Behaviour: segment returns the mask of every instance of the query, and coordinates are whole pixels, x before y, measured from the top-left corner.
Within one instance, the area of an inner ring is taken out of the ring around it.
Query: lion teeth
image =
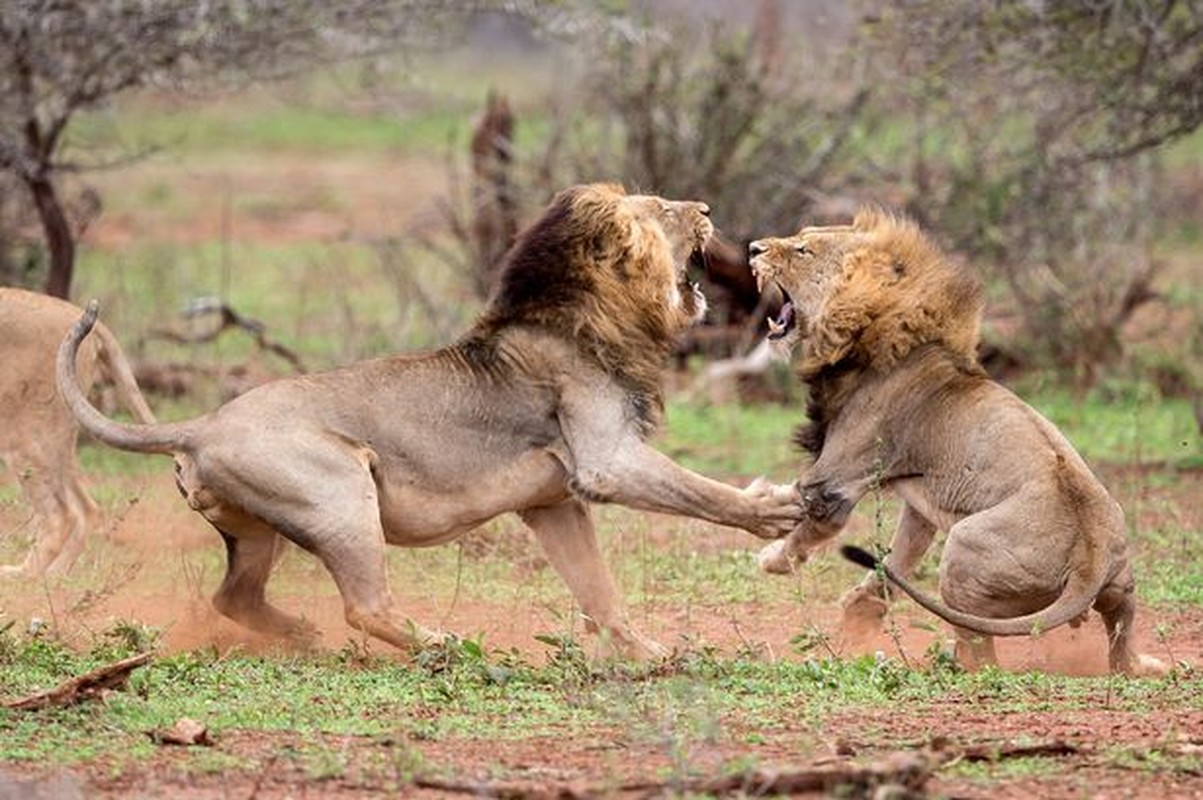
[[[786,329],[786,324],[770,317],[767,321],[770,332],[770,335],[778,336],[784,333]]]

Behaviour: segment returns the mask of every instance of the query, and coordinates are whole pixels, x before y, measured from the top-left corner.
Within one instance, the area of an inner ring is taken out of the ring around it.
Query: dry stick
[[[259,321],[240,314],[227,304],[206,301],[187,311],[187,316],[192,317],[207,313],[218,313],[220,321],[218,327],[207,333],[193,334],[184,334],[169,329],[157,328],[151,331],[150,336],[182,344],[198,344],[214,341],[227,330],[234,328],[242,330],[252,337],[260,349],[274,354],[287,362],[298,373],[305,373],[307,370],[299,355],[291,349],[268,337],[265,324]]]
[[[49,707],[62,707],[98,697],[103,691],[117,689],[124,687],[132,671],[148,663],[154,655],[152,652],[145,652],[98,668],[64,682],[54,689],[16,700],[4,702],[3,707],[16,710],[34,710]]]
[[[492,784],[481,782],[462,782],[418,777],[414,782],[415,787],[513,800],[582,800],[628,794],[647,798],[664,796],[667,792],[751,796],[821,791],[830,792],[850,788],[866,789],[889,784],[900,785],[912,790],[920,790],[942,762],[940,757],[929,753],[897,752],[888,755],[878,762],[869,766],[843,765],[828,767],[814,766],[782,770],[760,769],[723,777],[679,782],[633,782],[617,786],[595,787],[565,785],[532,787],[513,784]]]
[[[855,788],[862,791],[886,785],[896,785],[912,791],[920,791],[936,770],[960,762],[997,762],[1010,758],[1073,756],[1081,752],[1080,748],[1063,740],[1032,744],[972,745],[958,752],[942,750],[904,751],[893,752],[867,767],[847,764],[776,770],[764,768],[722,777],[680,782],[631,782],[617,786],[595,787],[566,785],[533,787],[514,784],[498,784],[419,777],[414,780],[415,787],[510,800],[587,800],[626,794],[647,798],[664,796],[667,791],[720,795],[756,796],[819,791],[829,793]]]

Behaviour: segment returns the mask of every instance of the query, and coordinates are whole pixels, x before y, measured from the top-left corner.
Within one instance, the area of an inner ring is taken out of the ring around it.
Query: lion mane
[[[842,407],[849,393],[861,384],[865,372],[886,373],[921,347],[939,347],[967,374],[984,374],[977,357],[983,301],[980,281],[964,267],[946,257],[915,223],[872,207],[859,212],[849,230],[860,235],[854,251],[846,255],[837,286],[814,317],[805,320],[797,375],[810,386],[806,423],[795,432],[794,442],[813,456],[822,449],[827,426]]]
[[[522,234],[501,265],[498,283],[482,316],[460,343],[477,363],[487,363],[497,356],[493,347],[501,330],[524,326],[551,332],[576,343],[582,354],[620,382],[630,392],[631,400],[649,432],[657,426],[663,413],[662,371],[680,333],[692,322],[688,307],[684,310],[665,304],[662,291],[675,272],[672,252],[662,231],[618,202],[627,194],[619,184],[592,184],[564,190],[554,198],[546,214]]]

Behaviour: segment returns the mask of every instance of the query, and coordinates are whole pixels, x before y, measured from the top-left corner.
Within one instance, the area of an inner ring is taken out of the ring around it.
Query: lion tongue
[[[789,329],[793,321],[794,311],[792,303],[787,301],[782,307],[777,318],[768,320],[769,332],[769,338],[774,339],[779,338],[785,335]]]

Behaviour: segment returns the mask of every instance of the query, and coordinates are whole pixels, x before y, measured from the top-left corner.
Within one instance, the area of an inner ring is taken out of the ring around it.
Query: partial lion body
[[[195,454],[186,449],[180,456],[182,486],[191,505],[208,516],[222,506],[206,499],[243,493],[258,475],[264,480],[256,489],[293,502],[314,502],[315,484],[335,496],[352,488],[334,484],[332,475],[345,470],[355,485],[371,480],[386,542],[404,546],[428,546],[448,541],[508,510],[568,500],[565,468],[548,449],[561,438],[555,416],[557,391],[553,384],[540,385],[513,366],[487,377],[447,368],[456,361],[452,350],[420,356],[396,356],[317,375],[280,380],[255,389],[192,423],[189,438],[207,442],[229,441],[230,454],[209,443]],[[262,408],[277,409],[284,424],[264,427]],[[556,374],[555,360],[542,357],[533,365],[545,374]],[[340,443],[335,461],[324,458],[331,440]],[[301,525],[292,538],[305,547],[308,531]],[[414,431],[438,432],[438,436],[413,436]],[[564,349],[552,341],[548,350]],[[280,462],[293,465],[281,471]],[[226,469],[236,459],[236,469]]]
[[[446,542],[505,511],[518,512],[576,598],[587,621],[619,653],[639,657],[665,652],[629,626],[596,538],[588,504],[607,501],[741,527],[763,538],[781,537],[796,525],[800,514],[794,489],[757,483],[742,491],[685,470],[645,443],[660,418],[662,371],[677,334],[699,319],[706,304],[686,278],[686,263],[713,232],[705,205],[626,195],[619,186],[593,185],[562,191],[507,255],[494,296],[476,324],[458,342],[435,352],[382,359],[264,385],[195,420],[149,426],[119,425],[87,404],[73,377],[76,350],[96,318],[92,305],[59,350],[59,385],[77,420],[102,441],[129,450],[175,456],[178,482],[189,504],[221,532],[227,547],[227,574],[213,601],[218,610],[249,627],[276,634],[306,635],[307,624],[267,603],[264,589],[283,539],[290,540],[319,557],[337,583],[349,624],[402,648],[437,636],[406,619],[394,605],[384,569],[384,545],[425,546]]]
[[[810,423],[797,438],[816,458],[800,479],[805,521],[786,538],[762,550],[761,565],[770,572],[786,572],[843,528],[857,502],[876,488],[893,490],[906,502],[885,564],[885,574],[925,607],[957,626],[958,657],[970,667],[996,661],[991,636],[1031,634],[1067,623],[1077,624],[1092,607],[1100,612],[1108,629],[1111,669],[1131,673],[1161,668],[1156,660],[1134,654],[1130,641],[1135,602],[1123,512],[1057,428],[983,372],[976,358],[981,299],[973,279],[947,262],[912,224],[869,212],[850,226],[804,229],[795,237],[755,241],[753,267],[762,282],[776,281],[791,307],[774,326],[777,339],[801,347],[800,373],[811,389]],[[884,587],[874,573],[845,598],[845,624],[849,631],[881,625]],[[940,604],[906,582],[940,529],[947,532],[940,568]]]
[[[82,311],[78,307],[53,297],[14,288],[0,287],[0,409],[5,417],[0,429],[0,458],[19,481],[23,492],[39,521],[35,542],[21,565],[0,567],[0,575],[35,577],[66,572],[82,552],[88,529],[94,526],[99,511],[83,485],[76,456],[78,426],[55,386],[54,359],[59,343]],[[155,421],[137,387],[127,360],[109,330],[102,327],[80,354],[81,389],[87,392],[102,371],[110,377],[123,401],[141,422]]]

